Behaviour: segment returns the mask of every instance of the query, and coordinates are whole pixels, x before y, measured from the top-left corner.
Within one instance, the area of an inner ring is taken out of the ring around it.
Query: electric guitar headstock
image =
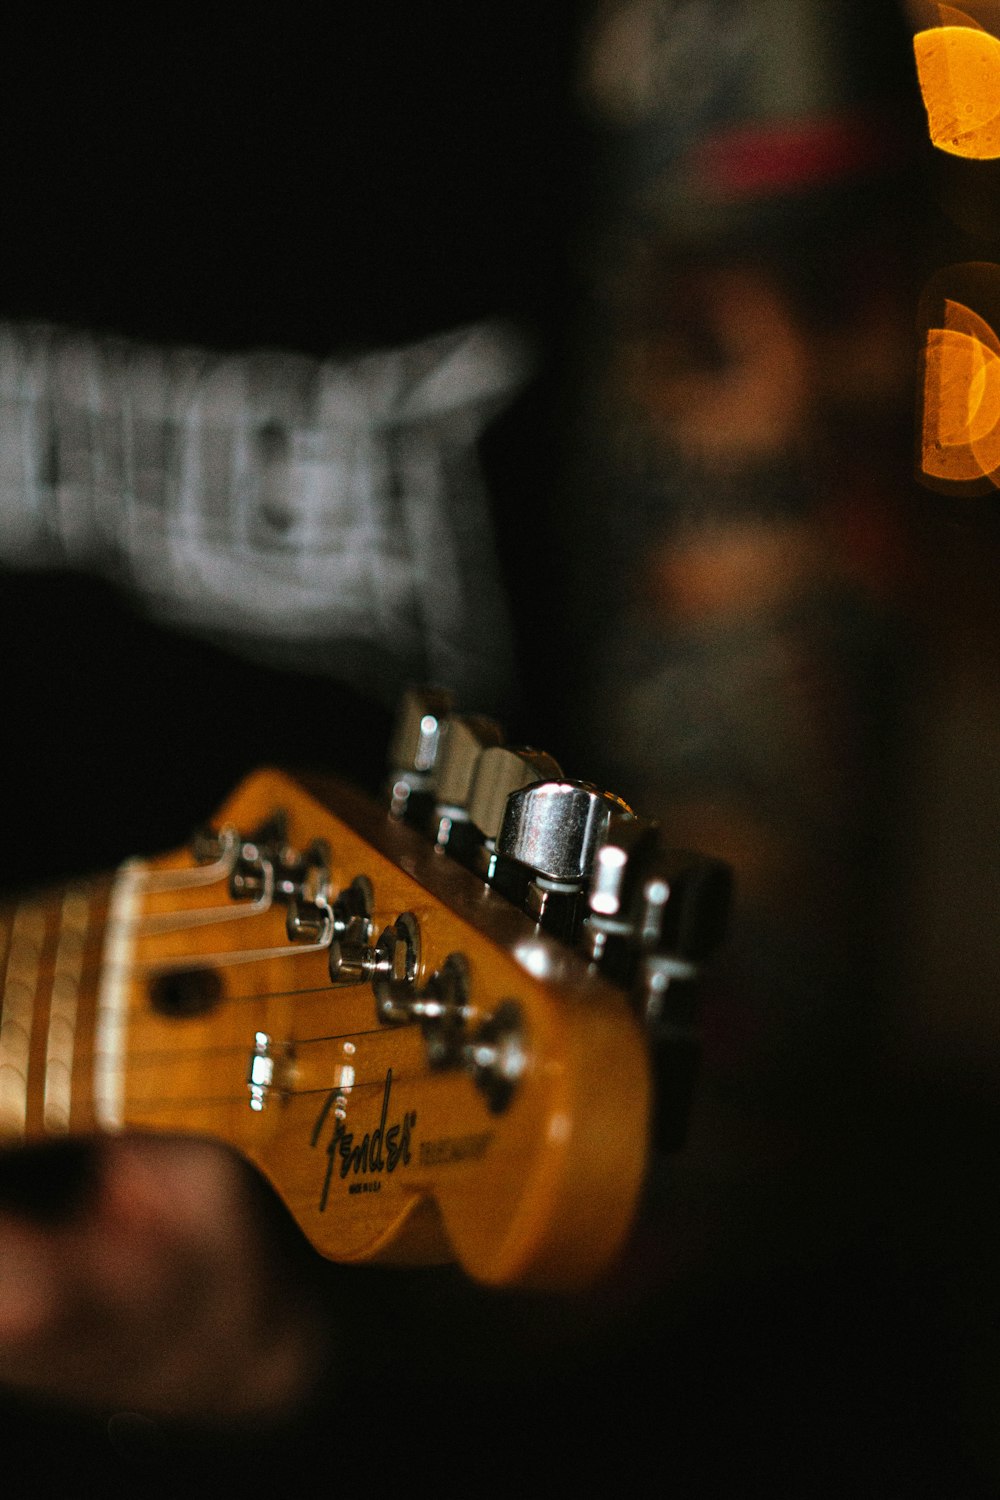
[[[96,1129],[196,1133],[234,1145],[268,1177],[316,1248],[337,1261],[458,1262],[471,1276],[491,1284],[570,1288],[594,1278],[615,1257],[633,1217],[655,1132],[675,1134],[690,1085],[698,970],[721,935],[729,891],[728,872],[718,863],[666,851],[656,829],[607,792],[565,779],[555,762],[539,752],[506,747],[490,721],[457,715],[438,693],[413,692],[404,703],[392,749],[385,808],[345,787],[264,770],[245,780],[187,851],[124,866],[113,878],[18,907],[3,926],[3,1009],[0,1030],[0,1134],[12,1142]]]

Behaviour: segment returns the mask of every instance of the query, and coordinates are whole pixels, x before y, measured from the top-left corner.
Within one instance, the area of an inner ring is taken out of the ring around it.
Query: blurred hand
[[[102,1410],[121,1408],[184,1421],[216,1423],[282,1416],[292,1410],[315,1376],[322,1352],[321,1320],[300,1288],[291,1288],[240,1163],[222,1149],[201,1141],[124,1137],[103,1142],[98,1149],[96,1181],[73,1213],[51,1222],[0,1207],[0,1384]]]

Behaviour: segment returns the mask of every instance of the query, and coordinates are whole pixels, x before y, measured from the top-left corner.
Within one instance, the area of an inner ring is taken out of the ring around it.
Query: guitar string
[[[234,1105],[247,1107],[249,1095],[245,1092],[237,1095],[191,1097],[187,1096],[157,1096],[150,1100],[135,1101],[134,1108],[143,1115],[148,1111],[167,1111],[178,1107],[191,1108],[219,1108]],[[346,1085],[339,1082],[312,1086],[304,1089],[276,1089],[275,1093],[278,1103],[288,1099],[343,1094],[347,1100],[360,1091],[384,1090],[386,1080],[384,1072],[381,1077],[356,1081]],[[393,1086],[402,1086],[412,1082],[426,1082],[429,1075],[417,1072],[399,1073],[392,1069]]]
[[[102,882],[93,887],[91,914],[80,979],[84,980],[108,969],[99,960],[108,934],[108,927],[98,919],[106,913],[108,889]],[[247,1046],[225,1046],[174,1047],[128,1053],[128,1066],[184,1059],[248,1055]],[[180,1108],[218,1108],[244,1104],[248,1096],[242,1092],[238,1095],[193,1097],[189,1095],[142,1101],[137,1107],[155,1112]],[[376,1035],[392,1038],[419,1025],[416,1021],[390,1027],[379,1026],[313,1037],[295,1038],[291,1045],[295,1048],[327,1042],[344,1042]],[[280,1098],[331,1095],[384,1087],[384,1078],[354,1081],[348,1086],[340,1080],[304,1089],[276,1089]],[[334,986],[316,985],[227,997],[223,1004],[258,1003],[307,995],[334,994]],[[157,968],[198,967],[198,954],[168,958],[166,965],[150,963],[145,970],[155,972]],[[157,1018],[140,1009],[129,1014],[130,1030],[152,1023]],[[54,979],[58,971],[54,955],[39,967],[38,980]],[[395,1082],[427,1081],[427,1071],[395,1075]],[[311,947],[299,954],[294,949],[274,951],[272,958],[305,956],[316,948]],[[144,970],[133,962],[120,968],[134,982]],[[50,899],[36,904],[48,921]],[[230,962],[241,962],[241,949],[232,950]],[[91,1061],[105,1055],[94,1051]],[[91,894],[84,886],[80,894]],[[259,914],[251,910],[246,916]]]
[[[209,1055],[247,1055],[247,1044],[233,1044],[224,1046],[211,1046],[160,1048],[137,1052],[130,1052],[128,1059],[129,1066],[151,1062],[163,1062],[184,1058],[198,1058]],[[293,1051],[299,1047],[323,1043],[352,1041],[365,1036],[394,1036],[411,1029],[418,1022],[407,1022],[388,1027],[379,1026],[313,1037],[294,1038],[279,1044],[284,1049]],[[104,1053],[94,1052],[93,1057],[103,1057]]]

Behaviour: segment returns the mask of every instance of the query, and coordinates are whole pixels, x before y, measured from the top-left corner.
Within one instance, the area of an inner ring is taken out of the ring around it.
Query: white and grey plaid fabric
[[[68,566],[98,572],[132,588],[158,616],[293,667],[324,671],[388,697],[406,675],[442,681],[483,704],[499,693],[509,667],[508,633],[476,443],[483,426],[526,378],[526,352],[515,334],[501,326],[478,325],[400,349],[333,361],[275,352],[227,354],[192,348],[165,349],[43,325],[0,325],[0,561],[17,566]]]

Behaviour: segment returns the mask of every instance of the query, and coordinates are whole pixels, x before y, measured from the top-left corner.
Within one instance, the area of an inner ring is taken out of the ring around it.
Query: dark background
[[[151,27],[146,19],[104,25],[82,15],[23,22],[8,51],[0,107],[0,190],[5,227],[0,246],[0,313],[227,351],[272,346],[327,356],[398,345],[482,318],[514,317],[535,341],[540,363],[533,388],[484,445],[514,603],[532,593],[535,573],[552,554],[544,541],[544,496],[554,473],[552,417],[556,401],[557,340],[567,313],[566,248],[579,212],[587,165],[569,103],[578,6],[334,6],[319,20],[273,18],[237,28],[211,18]],[[9,715],[8,741],[21,787],[8,815],[9,848],[19,851],[0,876],[14,886],[70,868],[104,867],[127,849],[169,846],[214,807],[243,771],[265,761],[339,769],[370,782],[380,778],[388,719],[377,682],[363,700],[328,678],[269,671],[156,627],[113,588],[80,575],[3,575],[0,610]],[[534,635],[529,661],[545,669],[557,617]],[[530,716],[528,683],[514,721]],[[518,541],[531,516],[535,549]],[[530,730],[536,741],[549,726],[534,718]]]

